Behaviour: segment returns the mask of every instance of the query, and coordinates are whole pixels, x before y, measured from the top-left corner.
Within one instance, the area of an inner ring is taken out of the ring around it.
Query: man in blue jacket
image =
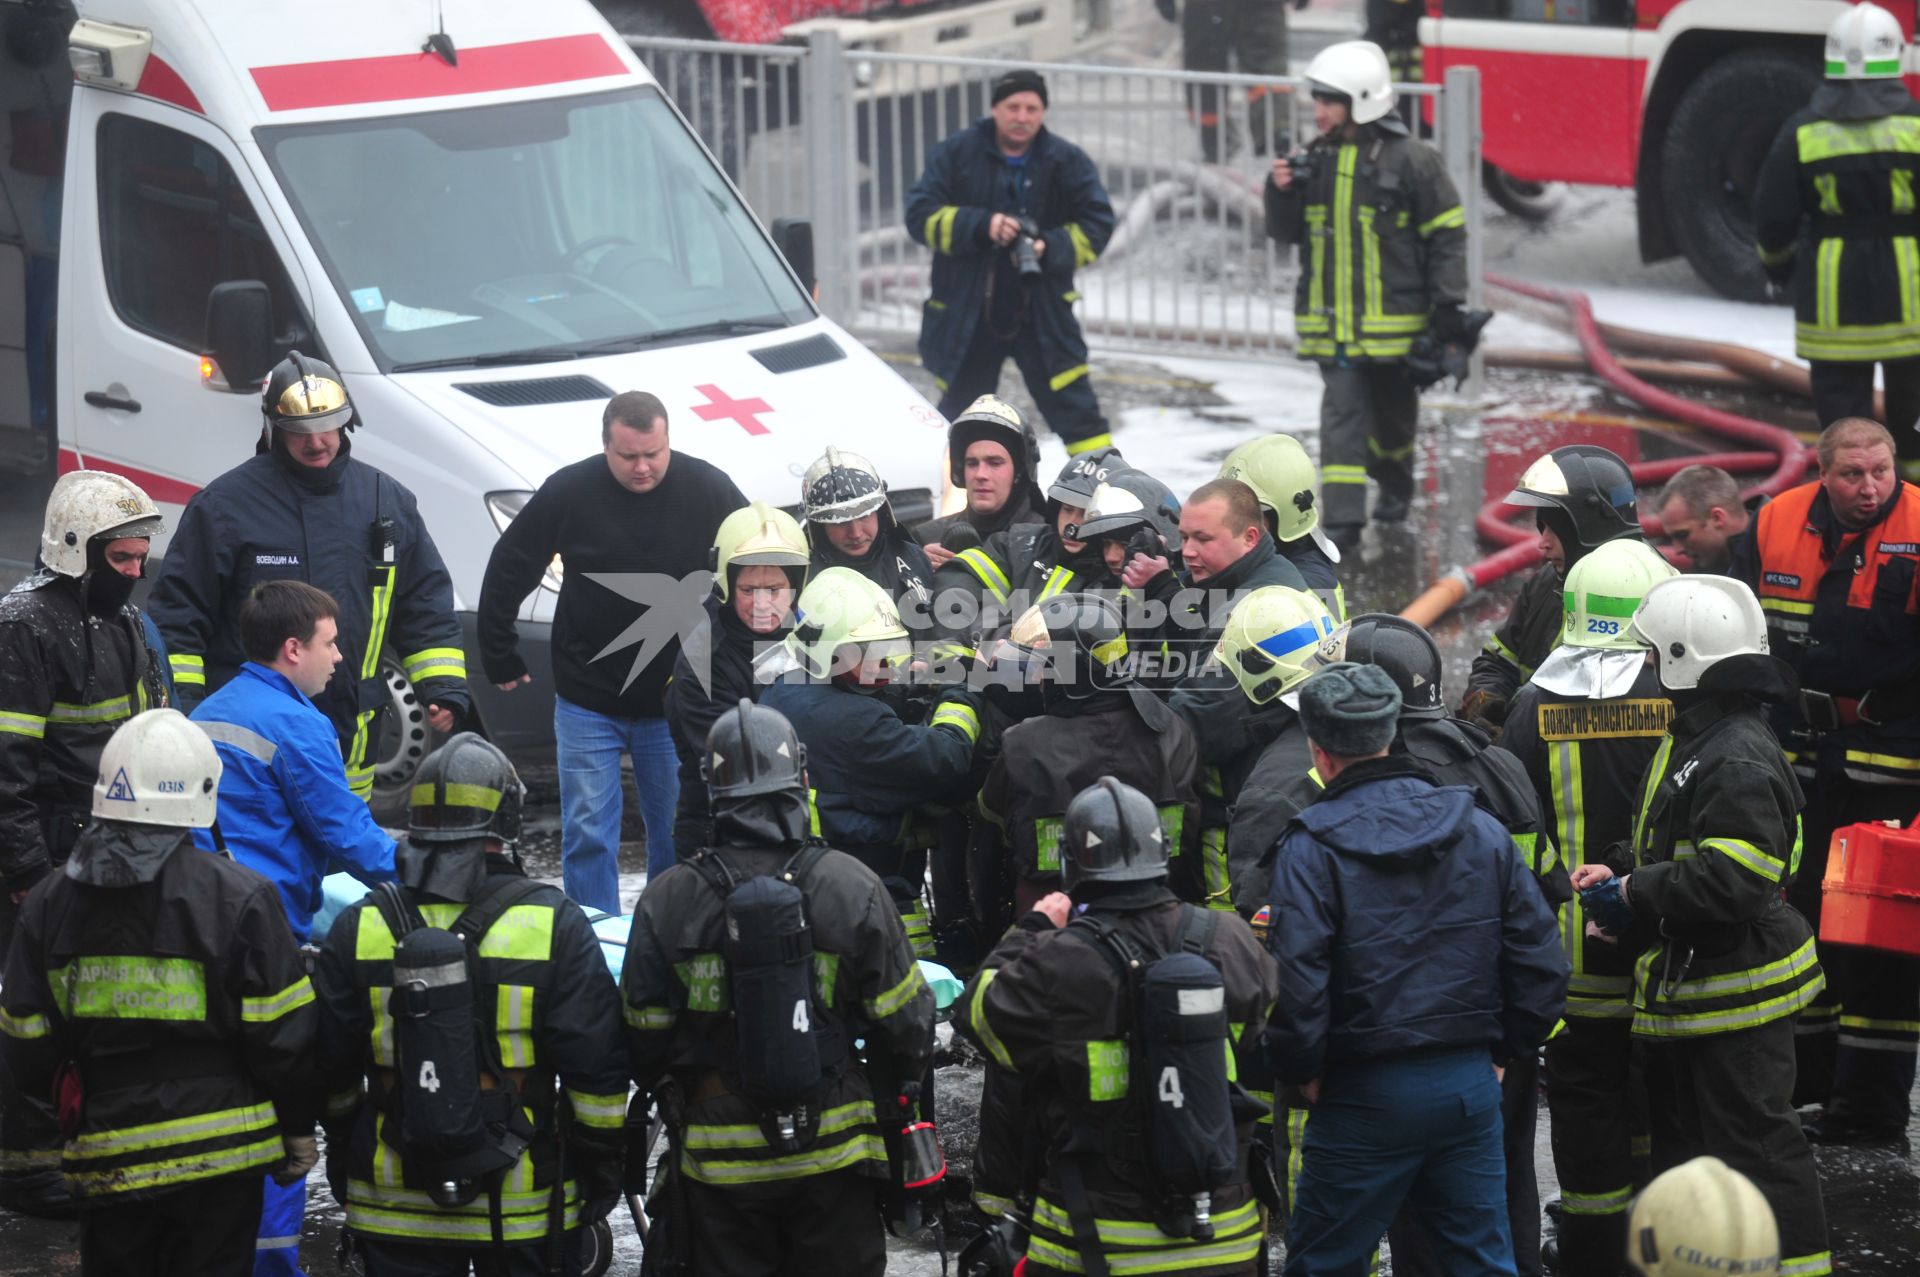
[[[1299,710],[1325,793],[1290,822],[1280,840],[1272,888],[1270,942],[1281,969],[1281,989],[1264,1039],[1279,1080],[1312,1106],[1289,1241],[1286,1277],[1360,1273],[1403,1199],[1427,1231],[1442,1270],[1454,1277],[1511,1277],[1515,1261],[1505,1199],[1499,1083],[1506,1061],[1535,1053],[1562,1011],[1569,976],[1551,912],[1507,830],[1476,806],[1472,788],[1436,785],[1416,762],[1388,755],[1401,705],[1399,689],[1380,668],[1344,662],[1328,666],[1301,686]]]
[[[1113,232],[1115,218],[1096,166],[1083,150],[1045,130],[1048,90],[1043,76],[1023,68],[1002,75],[992,85],[990,115],[935,147],[926,170],[906,196],[906,223],[910,236],[933,251],[932,296],[925,306],[919,348],[922,361],[943,393],[938,410],[951,421],[982,395],[996,393],[1002,365],[1011,354],[1046,422],[1075,454],[1112,443],[1090,381],[1087,347],[1072,310],[1075,271],[1094,262]]]
[[[245,660],[231,680],[199,704],[190,716],[214,742],[223,767],[214,832],[196,828],[195,839],[203,848],[214,849],[217,835],[237,862],[265,876],[277,889],[296,943],[306,945],[326,874],[337,866],[371,884],[395,878],[395,846],[350,787],[333,722],[310,699],[324,690],[342,656],[338,646],[338,606],[328,594],[302,581],[278,580],[258,585],[240,605],[237,630]],[[305,1197],[304,1181],[285,1186],[268,1179],[254,1268],[256,1277],[296,1273]]]

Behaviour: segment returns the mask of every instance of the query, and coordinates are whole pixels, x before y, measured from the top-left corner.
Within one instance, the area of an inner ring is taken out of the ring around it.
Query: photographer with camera
[[[1412,137],[1395,108],[1388,58],[1377,44],[1351,40],[1325,48],[1306,69],[1318,137],[1307,151],[1276,160],[1265,190],[1267,233],[1281,244],[1300,246],[1301,267],[1295,306],[1296,353],[1320,364],[1325,388],[1321,411],[1321,523],[1326,534],[1343,552],[1355,548],[1367,518],[1366,484],[1371,476],[1382,488],[1372,516],[1376,522],[1402,522],[1410,511],[1419,391],[1450,374],[1461,377],[1489,313],[1467,312],[1466,229],[1461,201],[1437,151]]]
[[[992,85],[990,115],[938,145],[905,202],[909,235],[935,252],[931,296],[924,308],[920,359],[942,390],[939,412],[951,421],[982,395],[997,393],[1001,367],[1011,355],[1048,425],[1075,454],[1112,443],[1089,377],[1088,350],[1072,309],[1075,270],[1093,263],[1113,232],[1114,215],[1096,167],[1084,151],[1045,129],[1048,87],[1039,73],[1021,68],[1002,75]]]

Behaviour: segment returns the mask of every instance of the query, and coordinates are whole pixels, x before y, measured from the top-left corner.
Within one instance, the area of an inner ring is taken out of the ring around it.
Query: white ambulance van
[[[262,375],[290,347],[325,358],[343,373],[362,420],[353,449],[412,490],[452,574],[479,708],[491,733],[511,750],[551,741],[551,679],[506,697],[485,682],[473,640],[474,609],[492,545],[534,489],[555,469],[598,450],[601,407],[618,390],[648,389],[669,407],[673,447],[720,464],[749,497],[793,507],[804,467],[831,442],[865,453],[889,480],[903,522],[931,515],[945,423],[895,372],[816,309],[798,276],[643,65],[585,0],[83,0],[67,45],[74,77],[65,162],[58,269],[56,410],[60,469],[99,467],[131,476],[174,517],[195,491],[254,451]],[[398,668],[390,678],[404,731],[389,734],[381,786],[404,784],[428,739]],[[543,673],[559,565],[521,612],[522,648]]]

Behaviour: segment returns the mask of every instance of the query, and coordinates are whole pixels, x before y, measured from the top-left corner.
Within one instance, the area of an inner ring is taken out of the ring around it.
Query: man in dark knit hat
[[[1359,1272],[1403,1200],[1427,1231],[1442,1270],[1455,1277],[1511,1276],[1515,1259],[1505,1200],[1499,1082],[1507,1060],[1532,1056],[1561,1014],[1569,975],[1551,912],[1507,830],[1476,805],[1472,788],[1437,785],[1415,761],[1388,754],[1402,702],[1398,687],[1379,667],[1342,661],[1302,683],[1298,709],[1324,790],[1281,834],[1270,895],[1269,944],[1281,968],[1281,988],[1264,1039],[1279,1082],[1311,1109],[1290,1231],[1285,1277]]]
[[[934,252],[931,297],[924,311],[919,355],[942,392],[938,410],[951,421],[980,396],[995,393],[1004,361],[1011,355],[1048,426],[1076,453],[1112,443],[1090,381],[1087,347],[1072,310],[1075,271],[1094,262],[1112,234],[1115,218],[1097,168],[1085,152],[1045,129],[1048,87],[1039,72],[1017,68],[993,81],[990,115],[938,145],[906,200],[906,226],[911,236]]]

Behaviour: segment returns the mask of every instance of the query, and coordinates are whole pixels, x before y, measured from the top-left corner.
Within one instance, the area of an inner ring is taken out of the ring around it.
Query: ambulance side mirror
[[[256,279],[223,282],[210,289],[207,312],[207,348],[229,387],[237,393],[255,393],[277,361],[272,318],[272,302],[267,284]]]
[[[810,220],[803,218],[784,217],[775,220],[772,227],[772,235],[776,245],[797,277],[810,294],[817,294],[813,235]]]

